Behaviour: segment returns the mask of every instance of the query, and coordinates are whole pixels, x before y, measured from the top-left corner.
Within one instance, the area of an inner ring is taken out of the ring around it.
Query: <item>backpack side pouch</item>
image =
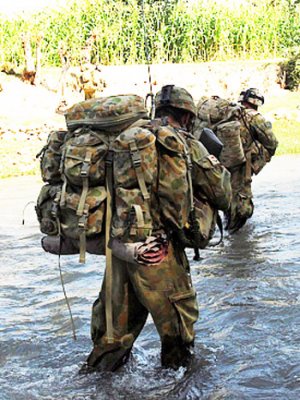
[[[114,210],[112,220],[112,236],[118,238],[123,241],[134,242],[146,239],[152,233],[153,227],[152,215],[150,206],[153,193],[152,189],[157,179],[157,152],[155,143],[156,138],[149,130],[139,127],[135,127],[127,129],[117,137],[113,143],[112,148],[114,153],[113,166],[114,189],[115,199]]]
[[[105,160],[108,150],[108,134],[104,132],[94,131],[88,128],[83,128],[75,131],[73,137],[66,141],[63,147],[63,167],[62,171],[70,184],[77,186],[82,187],[84,180],[88,178],[88,186],[94,186],[103,185],[105,182]]]
[[[61,182],[60,164],[61,162],[62,152],[61,148],[68,133],[67,131],[54,131],[49,134],[46,146],[42,149],[41,153],[40,165],[41,175],[44,182],[48,182],[54,184]]]
[[[58,235],[59,231],[58,212],[59,202],[61,190],[61,185],[53,185],[47,184],[42,187],[38,196],[37,203],[35,208],[40,227],[41,232],[47,235],[52,235],[50,236]]]
[[[268,151],[262,144],[258,143],[255,144],[257,145],[253,145],[251,151],[251,169],[253,174],[257,175],[264,167],[270,160],[270,155]]]
[[[187,157],[184,139],[178,136],[174,129],[167,126],[163,126],[157,130],[157,146],[159,157],[158,171],[159,170],[157,193],[161,215],[166,225],[172,229],[179,230],[183,229],[188,220],[191,208],[190,189],[188,178],[188,172]]]
[[[245,162],[246,160],[242,144],[240,133],[240,127],[241,125],[239,121],[230,121],[223,123],[216,126],[216,134],[223,144],[223,148],[219,158],[222,164],[227,168],[231,168],[241,164]]]
[[[104,235],[104,219],[106,203],[105,201],[107,196],[105,187],[99,186],[89,188],[85,201],[83,215],[78,215],[77,212],[80,201],[81,195],[72,191],[71,187],[67,186],[64,204],[60,206],[60,220],[62,233],[63,235],[72,239],[79,239],[83,230],[87,238],[103,233]]]
[[[190,245],[188,246],[193,248],[197,247],[201,249],[205,248],[213,237],[215,231],[217,220],[217,210],[211,206],[208,202],[198,199],[194,195],[194,207],[195,217],[197,224],[199,228],[199,235],[197,238],[197,242],[196,244],[193,235],[194,233],[192,228],[188,223],[184,230],[186,238],[190,241]]]

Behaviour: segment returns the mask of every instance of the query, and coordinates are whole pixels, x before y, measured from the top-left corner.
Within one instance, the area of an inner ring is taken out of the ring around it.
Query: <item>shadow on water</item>
[[[18,212],[6,212],[9,208],[6,191],[0,193],[0,203],[4,204],[1,217],[0,240],[1,248],[0,307],[0,400],[21,400],[60,399],[64,400],[147,399],[203,399],[212,400],[271,399],[298,400],[300,396],[300,305],[300,282],[299,278],[300,250],[299,230],[300,226],[300,179],[299,156],[287,161],[281,157],[274,160],[273,165],[254,180],[255,215],[240,232],[231,236],[225,234],[224,245],[202,251],[200,262],[192,261],[193,253],[189,252],[193,280],[198,296],[200,316],[196,326],[195,356],[188,368],[181,368],[177,372],[160,368],[160,341],[150,317],[135,345],[129,363],[116,373],[105,373],[80,376],[78,371],[91,349],[89,330],[91,306],[99,291],[104,270],[104,257],[89,256],[86,265],[79,265],[77,256],[62,257],[62,266],[66,288],[71,305],[78,338],[73,341],[70,320],[60,284],[57,257],[43,253],[39,245],[40,236],[33,209],[26,209],[26,226],[20,224],[22,207],[35,196],[39,183],[23,198],[19,197],[14,204]],[[24,191],[28,185],[27,180],[23,185]]]

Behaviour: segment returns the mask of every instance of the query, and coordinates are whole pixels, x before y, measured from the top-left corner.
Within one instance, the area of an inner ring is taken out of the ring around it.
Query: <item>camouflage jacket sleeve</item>
[[[228,210],[231,200],[232,193],[230,179],[230,172],[218,161],[216,157],[208,153],[205,147],[199,142],[195,140],[189,140],[192,155],[193,165],[192,176],[194,189],[196,195],[200,195],[203,199],[208,201],[214,208],[221,210]]]
[[[264,116],[263,117],[260,113],[256,113],[258,114],[254,115],[251,121],[251,128],[253,129],[254,133],[254,138],[258,140],[268,151],[270,156],[274,156],[277,146],[278,146],[278,142],[272,130],[272,126],[271,122],[267,121]]]

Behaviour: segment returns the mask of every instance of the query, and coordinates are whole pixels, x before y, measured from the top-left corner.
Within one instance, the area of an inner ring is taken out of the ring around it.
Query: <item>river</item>
[[[99,291],[104,270],[104,258],[88,255],[86,265],[78,264],[78,256],[63,256],[61,261],[66,289],[71,306],[78,340],[73,339],[70,319],[60,283],[57,257],[43,252],[40,246],[41,236],[35,216],[34,205],[30,202],[24,212],[25,222],[22,226],[24,204],[35,200],[41,184],[36,176],[1,180],[0,199],[0,258],[1,262],[0,291],[0,400],[106,400],[174,399],[237,400],[251,399],[262,400],[298,400],[300,396],[300,165],[300,156],[282,156],[274,158],[254,180],[253,185],[255,209],[253,217],[241,231],[231,236],[225,234],[224,244],[201,252],[201,262],[194,262],[190,253],[193,280],[198,296],[200,315],[196,328],[195,359],[189,368],[176,371],[160,368],[160,341],[150,317],[135,345],[129,363],[117,373],[91,374],[85,377],[77,374],[92,347],[89,333],[91,306]]]

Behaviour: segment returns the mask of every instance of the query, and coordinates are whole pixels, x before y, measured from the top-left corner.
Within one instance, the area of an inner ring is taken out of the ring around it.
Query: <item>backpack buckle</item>
[[[84,162],[81,169],[80,174],[80,175],[82,178],[87,177],[88,177],[89,173],[89,169],[90,165],[86,162]]]
[[[111,151],[108,151],[105,161],[105,164],[108,166],[106,167],[111,167],[113,162],[113,151],[109,150]]]
[[[55,217],[56,217],[58,213],[58,205],[57,203],[53,203],[51,207],[51,215]]]
[[[92,155],[90,151],[87,151],[83,163],[80,174],[82,178],[88,177],[89,173],[90,166],[91,162]]]
[[[138,148],[135,142],[136,141],[131,141],[130,143],[129,141],[130,153],[134,168],[137,168],[141,166],[141,159]]]
[[[137,168],[141,166],[141,159],[140,155],[136,152],[131,152],[131,156],[134,168]]]
[[[82,230],[86,230],[87,226],[87,220],[88,214],[87,210],[84,210],[84,211],[83,215],[79,218],[78,223],[78,228]]]

